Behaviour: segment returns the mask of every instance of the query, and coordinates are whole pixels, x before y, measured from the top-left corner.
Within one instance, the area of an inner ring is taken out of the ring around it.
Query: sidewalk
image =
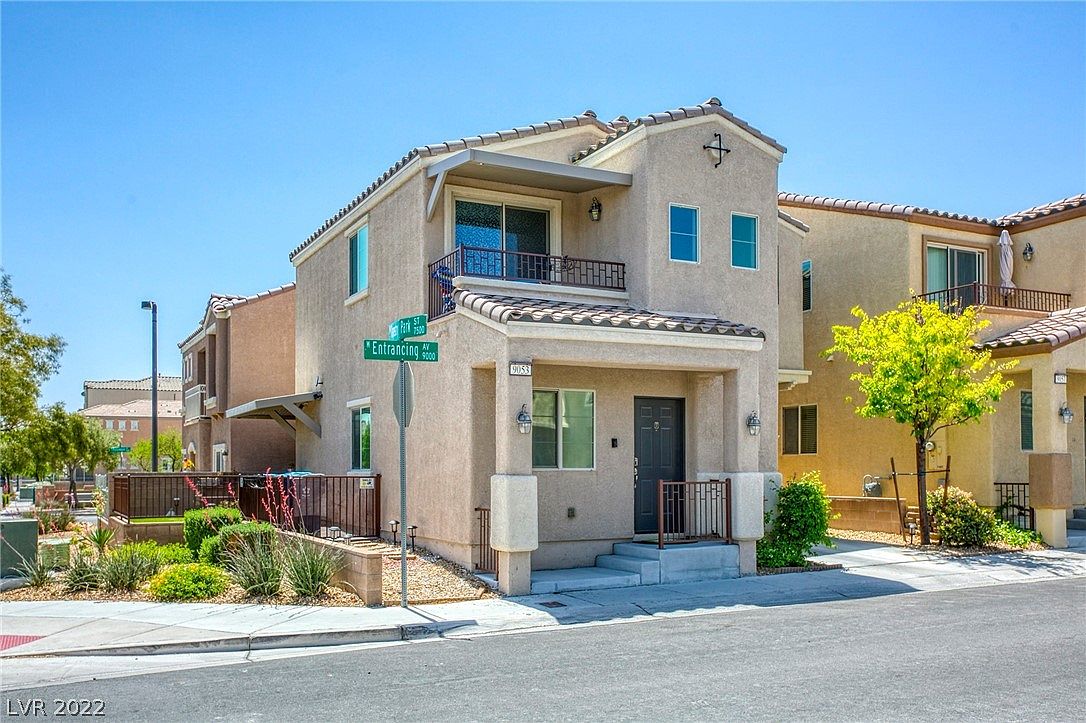
[[[347,608],[123,602],[10,602],[0,610],[0,657],[100,655],[141,655],[262,650],[397,641],[433,637],[470,637],[482,634],[590,623],[619,622],[878,596],[1086,576],[1086,553],[1054,550],[947,559],[928,553],[842,541],[840,549],[819,556],[819,561],[842,563],[842,570],[753,577],[706,582],[599,590],[399,608]]]

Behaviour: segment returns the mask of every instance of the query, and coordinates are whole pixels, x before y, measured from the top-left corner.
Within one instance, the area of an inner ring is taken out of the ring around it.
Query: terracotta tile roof
[[[711,97],[703,103],[639,117],[632,121],[627,121],[622,115],[612,123],[612,133],[601,141],[573,155],[571,161],[576,163],[615,141],[640,126],[657,125],[673,121],[710,115],[720,115],[749,133],[783,153],[786,152],[786,148],[774,139],[766,135],[722,107],[719,98]]]
[[[806,233],[810,231],[810,227],[808,225],[796,218],[779,209],[778,210],[778,218]]]
[[[416,157],[427,157],[505,141],[539,135],[554,131],[583,126],[594,126],[607,133],[614,132],[614,127],[599,120],[593,111],[587,110],[578,115],[469,137],[416,147],[412,149],[389,168],[363,191],[327,220],[288,255],[291,260],[333,225],[362,203],[400,170]]]
[[[151,389],[151,376],[133,380],[116,379],[112,380],[88,380],[84,382],[84,387],[88,389],[129,390],[137,390],[142,391]],[[173,392],[182,390],[182,380],[180,376],[159,375],[158,382],[159,391],[169,391]]]
[[[208,313],[213,312],[223,312],[251,302],[259,300],[293,290],[296,286],[295,282],[291,282],[271,289],[247,296],[213,293],[210,296],[200,325],[184,339],[178,343],[178,347],[182,347],[199,334],[204,328]]]
[[[150,399],[142,399],[123,403],[114,404],[110,403],[97,405],[78,411],[81,415],[100,418],[150,418],[152,406]],[[183,402],[178,400],[158,400],[158,417],[163,418],[181,418]]]
[[[1080,194],[996,218],[988,218],[911,205],[885,203],[820,196],[805,195],[781,192],[778,196],[778,202],[786,205],[813,208],[823,208],[865,214],[908,219],[915,215],[929,216],[989,226],[995,229],[1008,228],[1027,221],[1086,206],[1086,194]]]
[[[527,322],[573,325],[602,328],[647,330],[734,336],[765,339],[764,332],[756,328],[711,317],[696,317],[656,312],[614,305],[595,304],[483,294],[458,288],[454,293],[455,304],[500,323]]]
[[[1086,306],[1053,312],[1047,317],[1033,322],[1027,325],[978,344],[980,348],[996,349],[1039,344],[1048,344],[1053,347],[1058,347],[1075,339],[1086,338]]]
[[[1001,226],[1009,226],[1067,210],[1086,206],[1086,194],[1079,194],[1070,197],[1006,215],[996,219],[996,223]]]

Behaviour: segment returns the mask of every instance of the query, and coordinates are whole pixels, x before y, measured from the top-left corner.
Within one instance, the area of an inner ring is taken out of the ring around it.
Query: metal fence
[[[1023,529],[1035,530],[1035,512],[1029,503],[1029,483],[996,482],[995,485],[997,501],[996,514],[1003,520]]]
[[[922,299],[936,302],[945,307],[963,308],[969,306],[978,306],[1047,312],[1059,311],[1070,307],[1072,295],[1065,293],[1041,290],[1004,287],[990,284],[971,283],[938,291],[931,292],[918,296]]]
[[[731,499],[731,479],[727,478],[723,480],[697,481],[658,481],[657,510],[658,517],[657,534],[658,545],[661,550],[667,542],[719,539],[728,542],[732,542]]]

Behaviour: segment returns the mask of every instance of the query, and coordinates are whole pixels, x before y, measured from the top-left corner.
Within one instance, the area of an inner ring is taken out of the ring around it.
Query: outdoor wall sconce
[[[597,222],[600,220],[602,209],[602,205],[598,198],[594,197],[593,198],[589,208],[589,215],[592,221]]]
[[[521,434],[529,434],[532,429],[532,418],[526,409],[526,405],[522,405],[521,409],[516,416],[516,423]]]
[[[751,436],[756,436],[760,433],[761,421],[758,416],[756,411],[752,411],[746,421],[748,431]]]
[[[1031,244],[1032,243],[1027,242],[1024,247],[1022,253],[1023,258],[1027,263],[1033,260],[1034,254],[1034,249]]]
[[[1064,402],[1058,412],[1064,424],[1071,424],[1074,419],[1074,414],[1070,407]]]

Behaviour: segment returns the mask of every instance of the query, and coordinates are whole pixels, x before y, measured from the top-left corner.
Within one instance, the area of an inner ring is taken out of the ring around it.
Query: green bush
[[[276,594],[280,590],[283,578],[283,568],[275,543],[276,537],[269,539],[260,535],[253,534],[240,537],[228,549],[224,554],[226,567],[233,579],[251,596],[268,596]]]
[[[32,588],[38,588],[43,587],[51,581],[51,568],[46,557],[37,552],[33,558],[28,560],[24,557],[20,563],[16,566],[17,573],[26,580],[28,586]]]
[[[99,588],[101,584],[101,576],[100,561],[76,549],[72,550],[69,567],[61,574],[61,582],[67,592],[83,592]]]
[[[92,530],[84,530],[81,535],[82,538],[92,545],[99,555],[105,554],[109,544],[114,539],[114,531],[108,527],[98,527]]]
[[[185,511],[183,527],[185,543],[189,548],[194,558],[198,555],[203,539],[218,534],[222,527],[242,522],[243,516],[239,509],[230,507],[209,507]]]
[[[946,498],[944,502],[944,491],[940,489],[928,493],[928,506],[932,521],[942,544],[953,546],[984,546],[995,540],[996,528],[996,519],[992,510],[979,506],[970,493],[952,486],[945,490]]]
[[[201,544],[198,556],[198,561],[205,564],[217,565],[221,563],[222,553],[222,539],[220,535],[215,535],[204,538]]]
[[[298,597],[317,597],[323,594],[329,586],[332,578],[342,566],[342,554],[326,545],[295,540],[284,545],[282,554],[284,574],[288,584]]]
[[[272,524],[265,522],[248,521],[236,524],[227,525],[220,529],[219,533],[224,549],[228,550],[232,549],[245,540],[252,539],[259,539],[269,546],[274,547],[278,539],[277,529]]]
[[[1035,543],[1042,543],[1043,539],[1039,532],[1021,529],[1003,520],[997,519],[995,525],[993,539],[1013,547],[1026,548]]]
[[[112,550],[99,560],[102,588],[112,591],[132,591],[155,574],[162,567],[155,543],[128,543]]]
[[[769,528],[766,535],[757,545],[758,565],[764,567],[778,567],[801,566],[806,564],[805,558],[816,544],[833,545],[828,533],[831,516],[829,499],[817,471],[811,471],[782,485],[779,493],[775,517],[767,520]]]
[[[156,552],[162,566],[177,564],[193,563],[194,559],[192,553],[186,545],[174,543],[157,546]]]
[[[171,601],[204,599],[217,596],[225,590],[229,582],[227,575],[220,569],[211,565],[190,562],[168,566],[151,579],[148,589],[152,596],[160,600]]]

